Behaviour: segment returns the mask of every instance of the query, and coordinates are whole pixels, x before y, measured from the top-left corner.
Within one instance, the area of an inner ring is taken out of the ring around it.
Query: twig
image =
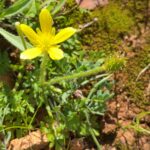
[[[79,31],[80,31],[90,26],[94,23],[98,21],[98,18],[94,18],[93,21],[87,23],[82,25],[79,25]]]
[[[138,80],[143,73],[150,68],[150,62],[145,68],[141,70],[141,71],[138,75],[136,79],[137,82]]]
[[[0,27],[4,28],[8,28],[12,30],[15,30],[14,26],[0,21]]]

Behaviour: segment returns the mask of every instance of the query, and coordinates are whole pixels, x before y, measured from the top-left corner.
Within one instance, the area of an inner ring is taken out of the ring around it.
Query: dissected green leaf
[[[1,28],[0,29],[0,34],[8,41],[13,45],[19,49],[22,50],[24,50],[24,46],[23,45],[20,37],[12,34],[13,33],[10,33],[7,31]],[[26,42],[28,48],[31,47],[33,47],[28,43]]]

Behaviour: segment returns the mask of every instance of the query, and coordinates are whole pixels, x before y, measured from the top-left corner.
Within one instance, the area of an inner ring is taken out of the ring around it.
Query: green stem
[[[84,112],[86,119],[87,122],[89,126],[89,131],[93,139],[93,140],[95,143],[98,149],[99,150],[103,149],[101,147],[101,146],[98,141],[95,135],[95,132],[94,134],[92,127],[91,129],[91,124],[89,120],[89,116],[87,111],[84,111]]]
[[[6,131],[7,130],[19,128],[20,129],[29,129],[27,130],[33,129],[29,126],[25,127],[26,126],[10,126],[12,127],[7,127],[1,130],[0,131],[1,133],[4,129]]]
[[[20,28],[20,24],[21,23],[17,22],[15,24],[18,34],[20,37],[24,47],[24,49],[27,49],[26,43],[22,32]]]
[[[90,128],[89,130],[92,137],[98,149],[99,150],[101,150],[102,149],[94,133],[92,129]]]
[[[43,57],[42,56],[42,61],[40,67],[40,74],[39,81],[40,85],[44,86],[43,85],[44,81],[45,83],[46,77],[46,68],[48,57],[46,53],[45,53]]]
[[[101,66],[102,67],[97,67],[93,69],[89,70],[85,72],[81,72],[70,75],[65,76],[61,77],[57,77],[53,79],[51,79],[50,81],[43,83],[46,85],[50,85],[61,82],[61,81],[66,80],[70,80],[79,78],[84,77],[85,77],[97,74],[97,73],[105,71],[105,67]]]
[[[31,119],[30,124],[29,122],[29,126],[31,126],[33,122],[38,111],[42,104],[42,103],[41,101],[37,108],[32,118]]]
[[[48,60],[48,54],[46,53],[44,53],[44,55],[42,59],[42,61],[40,67],[40,73],[39,82],[42,89],[42,93],[41,94],[42,96],[45,100],[46,109],[49,116],[51,119],[53,117],[51,109],[47,98],[45,94],[44,93],[44,89],[45,89],[44,85],[46,78],[46,68]]]
[[[89,100],[91,98],[94,92],[96,92],[97,88],[100,86],[108,79],[112,76],[112,74],[104,78],[95,84],[91,91],[89,93],[87,97]]]

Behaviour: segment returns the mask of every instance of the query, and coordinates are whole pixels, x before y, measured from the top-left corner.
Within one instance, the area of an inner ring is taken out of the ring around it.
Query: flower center
[[[39,46],[43,51],[47,51],[51,48],[49,47],[52,47],[52,42],[54,37],[52,35],[48,34],[41,34],[40,38],[41,44]]]

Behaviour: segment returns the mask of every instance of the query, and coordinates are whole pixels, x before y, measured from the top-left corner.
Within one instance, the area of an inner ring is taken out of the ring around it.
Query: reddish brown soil
[[[115,149],[119,148],[120,149],[127,149],[146,150],[150,149],[150,136],[143,133],[139,133],[127,126],[130,126],[138,115],[140,113],[144,111],[149,111],[150,109],[150,105],[144,108],[141,108],[134,103],[133,103],[126,90],[125,89],[124,83],[126,82],[126,74],[124,73],[119,73],[115,75],[118,80],[116,84],[116,95],[114,99],[109,101],[107,105],[108,110],[104,117],[102,122],[103,126],[102,131],[102,140],[104,145],[104,149],[108,150],[113,148]],[[140,126],[148,130],[149,130],[150,124],[150,115],[145,117],[141,120]]]

